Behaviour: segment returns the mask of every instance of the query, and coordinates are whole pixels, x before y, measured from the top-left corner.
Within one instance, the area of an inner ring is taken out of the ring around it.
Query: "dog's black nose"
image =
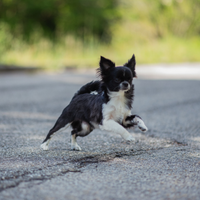
[[[125,81],[121,84],[125,87],[128,87],[128,82]]]

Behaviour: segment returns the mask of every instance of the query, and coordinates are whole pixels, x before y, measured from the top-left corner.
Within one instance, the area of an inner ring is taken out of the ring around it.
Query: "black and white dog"
[[[115,67],[115,63],[108,59],[101,57],[100,62],[100,68],[97,70],[101,78],[101,81],[97,81],[91,82],[85,85],[75,94],[70,103],[63,111],[53,127],[49,132],[45,139],[41,145],[42,150],[48,150],[48,145],[53,135],[57,132],[66,128],[70,126],[72,127],[71,138],[71,149],[76,150],[81,150],[80,146],[76,143],[76,137],[79,136],[83,137],[87,135],[96,128],[107,131],[111,131],[120,134],[125,140],[130,141],[136,141],[131,135],[125,128],[137,126],[143,131],[147,131],[147,128],[142,120],[139,116],[131,114],[132,105],[134,94],[134,86],[132,83],[133,78],[136,77],[135,66],[136,63],[134,54],[131,59],[127,63],[122,66]]]

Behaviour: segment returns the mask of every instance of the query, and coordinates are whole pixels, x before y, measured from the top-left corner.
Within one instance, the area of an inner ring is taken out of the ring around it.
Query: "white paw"
[[[48,151],[48,146],[46,142],[44,144],[43,142],[40,146],[40,148],[46,151],[47,149]]]
[[[81,147],[77,144],[75,145],[71,145],[71,150],[81,151]]]
[[[136,141],[134,137],[131,135],[129,135],[129,136],[125,138],[125,140],[131,142],[132,141]]]
[[[141,131],[146,132],[148,129],[145,124],[141,122],[141,123],[138,124],[138,127]]]
[[[138,127],[141,131],[146,132],[148,129],[142,119],[141,119],[137,117],[134,118],[135,122],[135,124],[136,122]]]
[[[148,128],[146,127],[139,127],[140,130],[144,132],[148,131]]]

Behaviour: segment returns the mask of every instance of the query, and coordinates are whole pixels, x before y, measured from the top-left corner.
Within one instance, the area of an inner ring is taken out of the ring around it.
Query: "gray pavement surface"
[[[126,143],[118,134],[99,131],[94,131],[89,136],[77,139],[83,150],[79,152],[70,150],[70,129],[53,137],[49,147],[49,151],[42,151],[39,146],[63,109],[69,102],[74,93],[79,89],[81,85],[96,78],[93,73],[79,73],[67,72],[58,74],[6,74],[0,75],[0,200],[11,199],[48,199],[54,200],[65,199],[69,200],[82,199],[88,200],[107,199],[111,200],[126,199],[200,199],[200,96],[200,80],[166,80],[158,80],[144,79],[138,74],[139,78],[134,80],[135,88],[135,99],[132,112],[141,116],[150,130],[146,133],[142,133],[138,130],[129,129],[130,133],[140,141],[136,143]]]

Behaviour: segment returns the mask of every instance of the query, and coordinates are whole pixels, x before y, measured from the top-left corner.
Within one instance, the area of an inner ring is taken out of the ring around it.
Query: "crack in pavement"
[[[51,174],[47,174],[43,175],[39,174],[27,174],[23,176],[20,176],[16,179],[10,178],[6,178],[4,182],[8,181],[7,182],[6,184],[1,181],[0,189],[0,193],[1,192],[7,189],[17,187],[20,183],[25,182],[30,182],[38,180],[45,182],[43,181],[49,180],[58,176],[61,176],[69,172],[81,172],[81,170],[73,168],[69,168],[64,170],[63,170],[60,172],[55,173]],[[13,181],[14,179],[14,183]]]
[[[45,182],[43,181],[49,180],[56,177],[65,175],[65,174],[70,172],[77,173],[82,173],[81,168],[82,168],[88,165],[96,163],[96,164],[104,162],[108,162],[116,158],[127,156],[135,156],[143,154],[150,154],[155,152],[156,151],[166,148],[167,147],[159,147],[161,148],[153,149],[141,150],[133,151],[133,150],[121,152],[116,152],[108,154],[98,154],[91,156],[84,156],[75,159],[71,158],[55,165],[49,166],[42,168],[37,169],[31,172],[26,171],[19,175],[13,175],[10,177],[2,177],[0,183],[0,192],[1,192],[7,189],[16,187],[20,184],[24,182],[40,181]],[[73,167],[69,167],[70,164],[73,164]],[[58,169],[58,166],[63,168]]]
[[[24,182],[41,181],[45,181],[54,178],[58,176],[62,176],[69,172],[82,172],[80,169],[88,165],[96,163],[96,164],[104,162],[108,162],[116,158],[127,156],[135,156],[143,154],[150,154],[159,150],[173,146],[179,147],[188,145],[175,140],[169,140],[165,142],[167,146],[154,147],[150,146],[144,149],[140,146],[136,149],[131,146],[128,146],[124,149],[117,150],[109,152],[105,151],[100,153],[101,152],[92,152],[92,155],[84,154],[79,154],[77,153],[74,159],[74,155],[70,156],[66,159],[66,157],[62,162],[58,162],[53,164],[49,164],[45,166],[39,167],[34,166],[34,168],[29,168],[21,170],[16,171],[11,174],[7,176],[2,176],[0,180],[0,192],[1,192],[7,189],[17,187],[20,183]],[[160,138],[156,137],[159,141]],[[152,136],[147,136],[150,137]]]

